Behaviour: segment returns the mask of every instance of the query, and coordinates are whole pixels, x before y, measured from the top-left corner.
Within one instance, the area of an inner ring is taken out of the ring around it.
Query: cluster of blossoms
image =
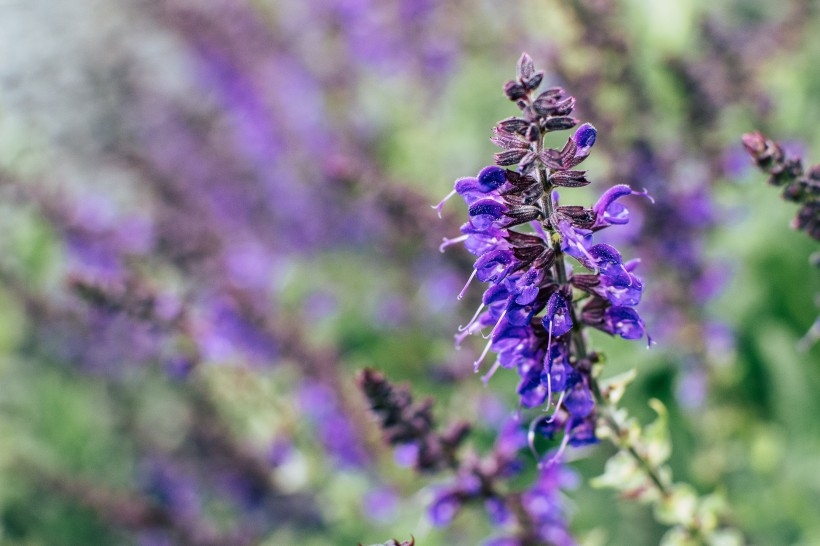
[[[471,429],[466,422],[460,421],[455,423],[442,433],[437,432],[432,414],[432,400],[428,399],[420,403],[414,403],[408,387],[393,387],[381,373],[366,368],[360,374],[358,380],[359,386],[367,399],[372,412],[378,417],[385,441],[400,450],[402,459],[410,462],[417,471],[430,473],[447,468],[454,469],[458,467],[456,452],[469,433]]]
[[[747,153],[751,156],[758,168],[769,175],[769,184],[782,188],[782,199],[799,204],[800,208],[792,221],[793,228],[804,232],[814,239],[820,241],[820,164],[815,165],[806,172],[803,166],[801,157],[788,157],[778,143],[767,138],[760,131],[743,135],[742,141]],[[800,342],[799,346],[805,351],[820,339],[820,316],[818,316],[811,328]],[[820,267],[820,252],[814,252],[810,259],[813,265]]]
[[[470,457],[461,462],[456,479],[451,483],[437,489],[429,509],[430,520],[437,526],[448,525],[463,506],[469,503],[482,503],[494,525],[505,528],[504,532],[487,540],[484,546],[526,546],[546,543],[557,546],[571,546],[576,544],[569,531],[561,490],[575,487],[576,475],[560,463],[539,466],[536,482],[523,491],[508,491],[508,482],[521,474],[524,467],[519,454],[527,445],[527,434],[517,419],[509,419],[501,428],[492,452],[483,458]]]
[[[537,94],[544,72],[536,71],[532,61],[525,53],[518,62],[517,79],[505,84],[505,93],[521,110],[523,115],[502,120],[494,129],[492,141],[504,150],[495,156],[497,165],[484,168],[477,176],[459,179],[450,195],[459,194],[469,206],[469,221],[461,227],[462,236],[444,241],[442,248],[460,241],[477,258],[472,276],[488,284],[481,306],[456,337],[459,344],[465,337],[489,328],[488,343],[475,365],[476,372],[490,349],[499,357],[484,378],[486,382],[499,367],[516,369],[521,377],[518,390],[522,406],[530,408],[544,405],[553,412],[534,423],[536,430],[550,437],[563,429],[563,445],[583,445],[595,441],[595,389],[590,370],[600,356],[587,350],[581,327],[585,325],[634,341],[646,335],[644,323],[634,308],[641,301],[642,283],[634,273],[637,261],[624,262],[620,253],[609,244],[593,244],[592,237],[598,230],[628,222],[628,212],[617,200],[627,195],[648,195],[619,184],[606,191],[591,208],[575,205],[559,205],[558,188],[575,188],[589,184],[585,171],[573,169],[587,158],[596,139],[596,129],[588,123],[580,126],[561,149],[546,148],[543,141],[547,133],[574,128],[579,121],[570,116],[576,100],[555,86]],[[575,272],[564,256],[573,257],[582,268]],[[517,170],[502,168],[518,164]]]
[[[561,464],[540,465],[536,482],[524,491],[512,491],[508,484],[525,470],[519,455],[528,445],[528,432],[517,418],[507,419],[500,426],[494,446],[489,453],[481,457],[471,452],[466,454],[460,449],[470,430],[466,423],[459,421],[453,423],[440,433],[436,428],[430,399],[415,404],[407,386],[394,386],[379,372],[365,368],[358,377],[359,385],[379,423],[387,442],[396,448],[396,456],[411,463],[417,471],[428,474],[449,470],[456,476],[449,483],[436,487],[428,511],[431,522],[437,526],[448,526],[465,505],[482,504],[495,525],[505,528],[505,533],[485,541],[485,546],[521,546],[547,543],[564,546],[572,546],[574,542],[569,532],[562,500],[562,490],[575,485],[575,475]]]

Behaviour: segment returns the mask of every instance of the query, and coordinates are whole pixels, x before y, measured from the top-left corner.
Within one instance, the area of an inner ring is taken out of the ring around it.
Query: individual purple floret
[[[639,261],[625,261],[620,252],[610,245],[592,241],[598,231],[628,222],[628,212],[619,199],[630,196],[649,196],[622,184],[609,188],[593,206],[559,205],[559,189],[588,186],[586,171],[575,169],[589,154],[598,136],[594,126],[582,123],[561,149],[546,148],[542,142],[547,133],[574,128],[578,121],[570,116],[576,100],[555,86],[537,94],[544,73],[535,70],[532,60],[525,53],[519,61],[517,79],[504,85],[505,94],[521,109],[521,116],[501,120],[493,130],[492,142],[502,148],[495,165],[482,169],[476,177],[458,179],[451,194],[435,207],[440,212],[447,198],[459,194],[468,206],[469,221],[461,229],[463,236],[444,241],[442,248],[460,241],[476,258],[471,279],[487,283],[481,306],[456,337],[459,344],[467,335],[483,332],[488,343],[475,364],[476,372],[489,351],[496,353],[496,361],[482,380],[487,381],[499,367],[515,369],[521,378],[517,391],[522,407],[544,406],[551,412],[531,429],[549,437],[562,433],[562,445],[584,445],[595,441],[596,407],[590,372],[599,355],[586,352],[583,327],[590,327],[633,341],[647,336],[645,324],[634,308],[640,301],[644,284],[633,272]],[[444,493],[439,499],[437,514],[446,515],[457,498]],[[567,256],[578,262],[573,268],[565,262]],[[518,164],[516,171],[502,168]]]

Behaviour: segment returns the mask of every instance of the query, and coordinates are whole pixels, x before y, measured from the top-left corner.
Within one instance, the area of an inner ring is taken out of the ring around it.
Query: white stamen
[[[552,332],[553,322],[551,318],[548,332],[548,336],[547,353],[549,356],[551,349],[551,344]]]
[[[535,437],[535,429],[537,426],[540,419],[533,419],[529,424],[527,437],[528,445],[536,461],[540,460],[540,456],[537,452],[534,445]]]
[[[629,271],[628,271],[623,263],[621,263],[620,266],[622,270],[627,276],[629,279],[629,284],[626,285],[628,286],[632,286],[632,279],[630,275],[629,276]]]
[[[446,196],[437,205],[433,205],[430,207],[436,210],[439,218],[443,217],[442,216],[442,210],[445,203],[447,201],[454,195],[456,194],[456,190],[454,189]]]
[[[474,323],[463,331],[463,332],[455,334],[454,337],[456,341],[455,345],[457,349],[460,349],[461,344],[468,336],[472,335],[478,331],[480,331],[479,323]]]
[[[556,404],[555,409],[553,413],[549,418],[546,423],[550,423],[553,422],[559,410],[560,409],[566,393],[566,391],[562,391],[557,403]]]
[[[552,401],[551,375],[549,369],[546,369],[547,378],[548,386],[548,392],[546,405],[544,411],[548,411],[551,405]],[[551,364],[550,367],[551,369]]]
[[[500,359],[496,359],[496,361],[488,372],[488,373],[481,377],[482,382],[483,382],[485,387],[487,386],[489,381],[496,371],[497,371],[501,364]]]
[[[506,307],[497,322],[490,333],[486,336],[482,335],[483,339],[488,339],[492,337],[498,328],[498,327],[505,316],[507,311]]]
[[[460,293],[458,294],[457,299],[460,300],[463,298],[470,284],[475,276],[477,272],[478,271],[474,269],[472,273],[464,287]]]
[[[447,246],[451,246],[451,245],[465,241],[470,235],[466,234],[461,236],[453,238],[447,239],[449,238],[443,238],[443,243],[439,246],[439,250],[442,254]]]
[[[569,427],[570,422],[568,420],[567,426],[565,430],[564,436],[556,454],[552,457],[545,463],[540,463],[539,466],[543,464],[550,466],[556,463],[562,456],[568,444],[570,435],[569,433],[570,425]]]
[[[486,356],[489,350],[492,343],[492,341],[491,341],[486,344],[486,345],[484,349],[479,357],[474,363],[474,372],[477,373],[480,367],[480,365],[483,360]]]
[[[462,332],[470,328],[477,319],[480,313],[485,306],[483,302],[478,308],[474,315],[466,325],[458,327],[458,332]]]

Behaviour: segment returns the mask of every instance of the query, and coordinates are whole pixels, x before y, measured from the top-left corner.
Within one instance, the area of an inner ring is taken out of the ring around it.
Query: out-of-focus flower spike
[[[547,303],[546,309],[546,313],[543,319],[544,326],[549,330],[550,335],[561,336],[565,334],[571,330],[573,325],[569,308],[567,301],[560,293],[556,291],[550,297]]]

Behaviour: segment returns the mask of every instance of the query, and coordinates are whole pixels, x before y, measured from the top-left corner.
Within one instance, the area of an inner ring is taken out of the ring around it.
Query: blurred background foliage
[[[782,201],[741,151],[740,134],[758,129],[819,163],[820,15],[811,0],[780,4],[759,0],[444,2],[417,0],[11,1],[0,2],[0,474],[0,544],[366,544],[415,535],[417,545],[476,544],[492,533],[483,510],[467,510],[447,529],[432,528],[423,513],[438,477],[420,479],[384,446],[355,385],[355,373],[367,365],[410,384],[417,398],[433,397],[440,422],[466,418],[476,427],[470,441],[479,451],[491,444],[500,419],[516,410],[515,379],[499,372],[485,389],[471,369],[479,343],[454,350],[451,336],[478,305],[477,288],[461,303],[455,297],[470,272],[471,259],[460,248],[438,253],[440,238],[457,234],[464,207],[449,204],[440,222],[431,208],[458,177],[472,175],[491,161],[490,128],[516,111],[500,92],[522,50],[546,70],[546,85],[561,85],[578,98],[577,117],[598,127],[600,140],[587,166],[594,185],[571,195],[585,205],[615,182],[650,189],[663,215],[641,204],[627,253],[642,260],[648,328],[658,342],[650,350],[601,335],[592,340],[608,356],[604,376],[638,369],[623,404],[644,423],[654,418],[646,400],[657,397],[669,408],[675,478],[727,496],[734,521],[754,544],[820,544],[820,348],[802,339],[817,318],[820,277],[808,260],[817,244],[788,226],[796,208]],[[582,544],[655,545],[664,531],[647,508],[586,484],[614,451],[605,444],[569,454],[581,480],[568,497],[574,533]],[[712,212],[701,218],[689,204],[706,199]]]

